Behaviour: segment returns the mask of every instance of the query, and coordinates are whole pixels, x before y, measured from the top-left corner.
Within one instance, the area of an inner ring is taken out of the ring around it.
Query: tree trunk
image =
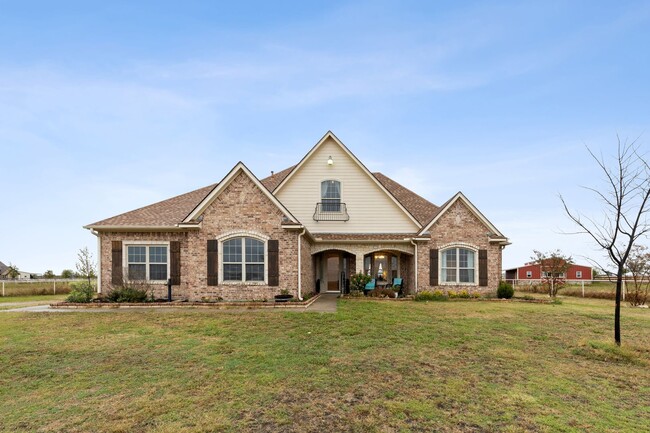
[[[617,272],[616,294],[615,307],[615,341],[618,346],[621,346],[620,323],[620,307],[621,301],[622,283],[624,276],[624,270],[622,266],[619,266]]]

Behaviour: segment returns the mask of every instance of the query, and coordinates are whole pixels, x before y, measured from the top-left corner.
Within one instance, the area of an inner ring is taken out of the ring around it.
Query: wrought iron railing
[[[349,221],[349,213],[348,215],[346,204],[341,202],[320,202],[316,204],[315,214],[314,212],[313,219],[316,221]]]

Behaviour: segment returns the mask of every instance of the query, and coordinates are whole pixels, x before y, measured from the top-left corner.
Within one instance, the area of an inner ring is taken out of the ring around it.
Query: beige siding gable
[[[333,137],[327,135],[325,139],[296,169],[282,186],[274,194],[298,220],[312,233],[413,233],[420,229],[412,218],[378,183],[364,168],[359,165]],[[349,221],[315,221],[313,217],[317,203],[321,202],[321,181],[334,180],[341,182],[341,201],[346,204],[349,217]],[[333,166],[326,164],[330,156],[334,162]]]

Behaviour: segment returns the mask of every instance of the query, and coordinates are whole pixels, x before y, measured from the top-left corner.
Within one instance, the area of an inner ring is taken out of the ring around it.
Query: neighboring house
[[[14,278],[10,278],[9,275],[9,267],[3,263],[1,261],[0,263],[0,279],[7,279],[24,280],[28,280],[31,278],[31,274],[28,272],[18,271],[18,275]]]
[[[541,269],[541,264],[530,262],[521,267],[509,269],[505,271],[505,280],[539,280],[545,277]],[[559,276],[568,280],[592,280],[592,267],[587,266],[572,264],[564,275]]]
[[[4,263],[0,261],[0,277],[4,276],[7,270],[8,270],[8,266],[4,264]]]
[[[402,278],[407,293],[425,290],[448,289],[485,292],[495,290],[500,278],[503,249],[509,241],[460,191],[439,207],[380,173],[372,173],[329,131],[298,164],[259,180],[241,161],[218,183],[157,203],[85,226],[98,236],[100,277],[98,291],[107,291],[124,283],[125,279],[144,280],[156,285],[156,296],[164,294],[167,278],[171,279],[174,297],[195,300],[207,299],[248,300],[270,299],[284,288],[299,298],[308,293],[343,290],[353,273],[364,272],[373,276],[379,286],[390,283],[393,278]]]

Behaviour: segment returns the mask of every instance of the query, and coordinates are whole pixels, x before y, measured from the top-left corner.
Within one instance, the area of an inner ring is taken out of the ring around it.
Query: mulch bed
[[[170,302],[154,302],[132,303],[97,302],[83,303],[79,303],[59,302],[50,304],[50,307],[61,309],[80,309],[103,308],[199,308],[222,309],[242,308],[247,309],[283,309],[306,308],[318,299],[320,295],[317,295],[304,301],[278,302],[271,301],[265,302],[258,301],[254,302],[248,301],[228,301],[206,302],[197,302],[183,301],[179,300]]]

